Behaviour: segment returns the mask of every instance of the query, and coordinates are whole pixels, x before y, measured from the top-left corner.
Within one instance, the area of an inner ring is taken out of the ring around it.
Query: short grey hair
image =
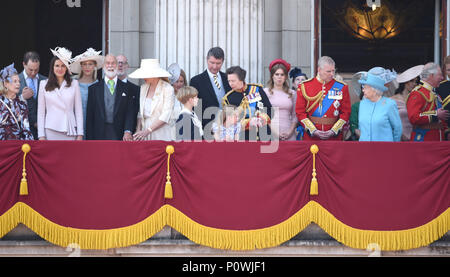
[[[425,80],[429,78],[431,75],[436,74],[438,73],[439,69],[439,65],[436,64],[432,62],[430,62],[425,65],[420,75],[421,80]]]
[[[323,66],[327,64],[328,65],[335,66],[335,62],[334,61],[331,57],[327,56],[323,56],[319,58],[318,62],[318,66],[319,68],[323,68]]]

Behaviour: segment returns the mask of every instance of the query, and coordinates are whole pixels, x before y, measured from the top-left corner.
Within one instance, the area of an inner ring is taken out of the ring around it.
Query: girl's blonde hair
[[[238,107],[234,105],[228,104],[223,106],[222,110],[220,110],[219,115],[217,118],[219,122],[218,121],[218,126],[223,126],[221,125],[225,124],[226,120],[227,117],[236,113],[238,113],[239,118],[239,120],[243,110],[241,107]]]

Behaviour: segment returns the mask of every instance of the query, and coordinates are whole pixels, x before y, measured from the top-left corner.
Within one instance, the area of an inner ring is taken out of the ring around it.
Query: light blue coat
[[[363,99],[360,104],[359,115],[359,128],[361,131],[360,141],[400,141],[402,133],[402,125],[398,110],[397,103],[393,100],[382,96],[377,102],[373,102],[367,99]]]

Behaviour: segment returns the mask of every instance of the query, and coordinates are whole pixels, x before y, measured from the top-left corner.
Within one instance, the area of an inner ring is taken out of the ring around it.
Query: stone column
[[[275,0],[265,0],[264,5],[264,22],[263,45],[264,85],[270,77],[269,69],[270,62],[275,59],[284,57],[283,56],[282,40],[283,42],[282,21],[283,23],[282,16],[283,16],[282,11],[283,1]]]
[[[140,2],[153,2],[154,0],[141,1],[129,0],[110,0],[109,11],[109,27],[110,32],[109,37],[110,38],[109,45],[110,53],[115,55],[124,54],[128,59],[130,68],[130,72],[139,67],[140,61]]]
[[[273,0],[265,0],[264,13],[264,70],[265,82],[269,78],[270,74],[268,70],[269,65],[272,60],[278,58],[282,58],[289,62],[293,67],[298,66],[311,78],[311,57],[313,50],[311,46],[311,21],[312,17],[311,10],[312,0],[285,0],[281,1]]]
[[[139,32],[140,46],[140,50],[139,54],[142,59],[147,58],[156,58],[155,47],[156,49],[155,32],[156,19],[155,10],[155,0],[140,0],[140,8],[139,25],[140,27]]]
[[[284,0],[283,2],[282,17],[282,49],[283,57],[290,62],[293,67],[298,66],[307,74],[310,79],[311,76],[311,57],[313,50],[311,46],[311,34],[312,30],[311,21],[312,14],[311,13],[311,0]]]

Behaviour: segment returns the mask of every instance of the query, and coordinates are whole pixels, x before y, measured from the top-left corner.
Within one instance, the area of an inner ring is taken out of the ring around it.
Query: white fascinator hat
[[[53,55],[62,61],[66,66],[70,74],[72,74],[72,72],[70,68],[70,65],[73,61],[72,56],[72,52],[69,50],[65,48],[61,47],[57,47],[53,50],[54,49],[50,49]]]
[[[73,63],[71,65],[71,70],[73,73],[80,74],[81,72],[81,64],[82,62],[91,61],[95,61],[96,63],[96,69],[98,70],[102,68],[104,63],[104,58],[101,54],[102,51],[97,51],[93,48],[89,48],[83,53],[77,56],[73,59]]]

